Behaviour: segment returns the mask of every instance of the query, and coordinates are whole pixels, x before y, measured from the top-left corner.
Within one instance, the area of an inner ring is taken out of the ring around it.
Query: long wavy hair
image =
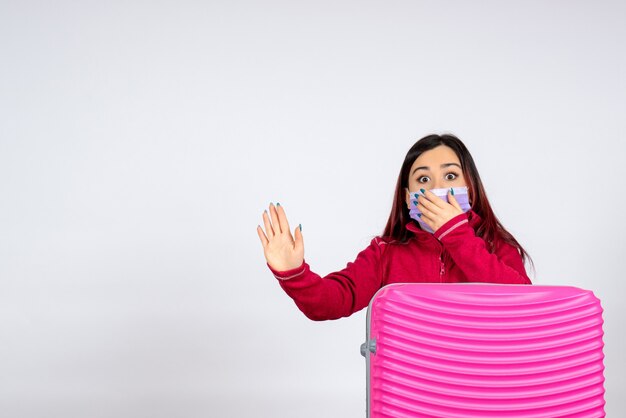
[[[432,134],[419,139],[408,151],[400,171],[395,190],[391,212],[382,236],[403,243],[411,239],[411,232],[406,229],[406,224],[412,221],[406,204],[404,187],[408,188],[409,172],[415,160],[423,153],[441,145],[449,146],[460,160],[462,170],[468,189],[468,195],[472,210],[479,215],[481,219],[475,230],[476,235],[484,240],[489,253],[494,252],[500,240],[517,248],[525,264],[528,260],[534,269],[534,264],[530,256],[518,242],[503,226],[493,212],[482,183],[480,176],[470,153],[461,140],[455,136],[450,134],[437,135]]]

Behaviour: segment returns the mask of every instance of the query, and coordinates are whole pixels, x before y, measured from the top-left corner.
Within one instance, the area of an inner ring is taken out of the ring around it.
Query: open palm
[[[259,225],[256,229],[263,246],[265,257],[269,266],[278,271],[283,271],[293,269],[302,265],[304,258],[304,246],[301,228],[296,228],[294,232],[295,240],[291,233],[289,225],[283,206],[270,204],[269,217],[267,211],[262,214],[265,227],[265,233]]]

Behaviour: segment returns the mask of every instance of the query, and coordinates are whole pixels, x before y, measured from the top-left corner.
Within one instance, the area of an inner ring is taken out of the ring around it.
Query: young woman
[[[482,282],[508,284],[532,284],[523,266],[527,258],[532,263],[526,251],[502,225],[493,213],[472,157],[463,143],[454,135],[429,135],[416,142],[407,153],[398,178],[390,216],[382,235],[375,237],[365,249],[358,254],[354,262],[348,262],[345,268],[322,277],[310,270],[310,266],[304,260],[304,247],[301,226],[297,227],[292,238],[284,207],[270,204],[270,213],[263,212],[265,231],[258,225],[257,231],[263,247],[267,265],[285,291],[307,317],[313,320],[325,320],[345,317],[366,307],[377,290],[390,283],[422,282]]]

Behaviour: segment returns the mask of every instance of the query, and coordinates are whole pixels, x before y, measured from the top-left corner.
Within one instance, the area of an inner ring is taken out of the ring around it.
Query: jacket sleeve
[[[507,284],[532,284],[527,274],[520,254],[516,248],[506,242],[501,242],[497,245],[494,253],[489,253],[484,240],[476,235],[474,229],[469,225],[467,213],[463,213],[453,218],[440,227],[434,234],[448,252],[456,264],[463,272],[470,282],[481,282]]]
[[[380,238],[376,236],[370,243],[368,247],[361,251],[353,262],[348,262],[345,268],[322,277],[310,270],[310,266],[304,260],[300,267],[291,270],[281,271],[275,270],[267,264],[283,289],[294,301],[297,306],[309,319],[317,321],[336,319],[349,316],[367,306],[375,293],[382,286],[381,263],[382,253],[386,245]]]

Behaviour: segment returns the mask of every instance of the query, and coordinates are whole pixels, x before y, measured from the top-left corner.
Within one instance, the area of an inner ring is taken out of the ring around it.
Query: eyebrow
[[[440,168],[446,168],[450,166],[457,166],[460,170],[461,168],[462,167],[458,164],[454,163],[447,163],[445,164],[441,164]],[[429,170],[431,169],[427,166],[420,166],[422,167],[418,167],[411,173],[411,177],[417,170],[423,169],[425,170]]]

